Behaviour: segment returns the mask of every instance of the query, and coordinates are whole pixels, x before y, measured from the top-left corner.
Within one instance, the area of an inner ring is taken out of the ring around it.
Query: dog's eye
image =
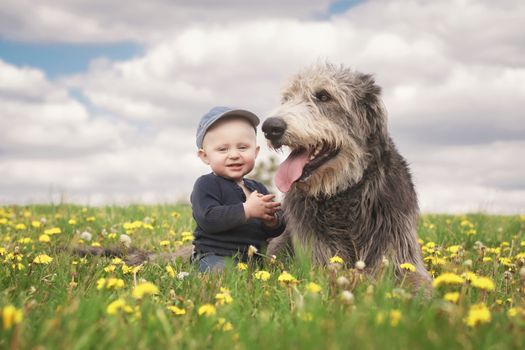
[[[315,93],[315,97],[318,101],[325,102],[330,101],[331,99],[331,97],[329,93],[325,90],[322,90]]]

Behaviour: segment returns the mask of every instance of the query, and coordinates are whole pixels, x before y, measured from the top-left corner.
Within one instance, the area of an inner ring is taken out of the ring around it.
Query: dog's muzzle
[[[277,141],[282,138],[287,127],[286,122],[282,119],[278,117],[271,117],[266,119],[262,126],[262,130],[265,136],[268,140],[272,141],[272,143]]]

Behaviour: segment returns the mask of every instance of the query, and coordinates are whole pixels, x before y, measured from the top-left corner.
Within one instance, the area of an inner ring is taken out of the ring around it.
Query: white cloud
[[[46,0],[36,2],[28,0],[3,0],[0,12],[0,31],[5,37],[16,40],[45,42],[102,43],[125,41],[151,42],[163,39],[167,32],[175,33],[188,26],[200,23],[234,23],[240,21],[254,21],[265,18],[288,17],[303,19],[325,14],[331,1],[323,0],[314,2],[302,0],[281,1],[271,0],[266,1],[228,0],[218,2],[207,0],[176,0],[156,0],[131,4],[121,0],[92,0],[88,1]]]
[[[104,6],[96,2],[89,8],[81,7],[101,24],[109,20],[113,26],[133,26],[147,42],[144,56],[120,62],[94,61],[87,72],[50,82],[40,71],[19,68],[0,63],[0,93],[3,133],[1,165],[8,170],[0,185],[10,193],[3,201],[19,200],[40,192],[42,198],[49,197],[49,184],[59,186],[75,200],[96,202],[140,200],[171,200],[188,194],[195,178],[208,170],[195,157],[194,130],[200,116],[214,105],[243,106],[263,116],[278,103],[278,91],[290,75],[319,59],[350,65],[363,72],[374,73],[384,92],[391,130],[402,152],[412,165],[423,211],[450,211],[485,210],[497,212],[524,212],[525,168],[517,163],[525,141],[524,132],[525,88],[524,35],[519,24],[525,22],[525,5],[522,1],[492,2],[455,1],[439,2],[385,0],[364,3],[347,12],[324,21],[307,20],[307,14],[325,8],[326,4],[302,9],[295,19],[279,16],[269,10],[261,10],[260,17],[235,16],[243,11],[254,10],[248,5],[232,12],[222,11],[214,21],[205,16],[197,20],[184,21],[163,31],[146,19],[143,27],[133,25],[140,20],[133,9],[128,9],[113,21],[99,13]],[[68,95],[69,87],[79,91],[90,103],[88,108]],[[142,12],[165,10],[165,4],[157,2]],[[120,31],[109,29],[108,40],[118,39]],[[95,31],[84,37],[102,41]],[[30,167],[36,167],[32,177],[23,174]],[[282,13],[292,17],[290,7]],[[269,153],[262,144],[264,159]]]

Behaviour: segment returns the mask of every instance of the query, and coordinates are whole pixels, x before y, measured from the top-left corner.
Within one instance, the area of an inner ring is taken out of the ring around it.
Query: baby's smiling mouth
[[[244,165],[241,163],[233,163],[235,164],[230,164],[226,166],[228,167],[232,167],[234,168],[241,167]]]

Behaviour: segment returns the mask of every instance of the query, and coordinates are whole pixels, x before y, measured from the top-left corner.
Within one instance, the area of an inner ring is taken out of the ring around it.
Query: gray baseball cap
[[[227,107],[218,106],[213,108],[201,118],[197,129],[196,138],[196,142],[198,149],[202,148],[203,139],[207,131],[215,122],[224,117],[231,116],[238,116],[246,118],[253,126],[255,130],[257,126],[260,122],[259,118],[253,113],[246,110]]]

